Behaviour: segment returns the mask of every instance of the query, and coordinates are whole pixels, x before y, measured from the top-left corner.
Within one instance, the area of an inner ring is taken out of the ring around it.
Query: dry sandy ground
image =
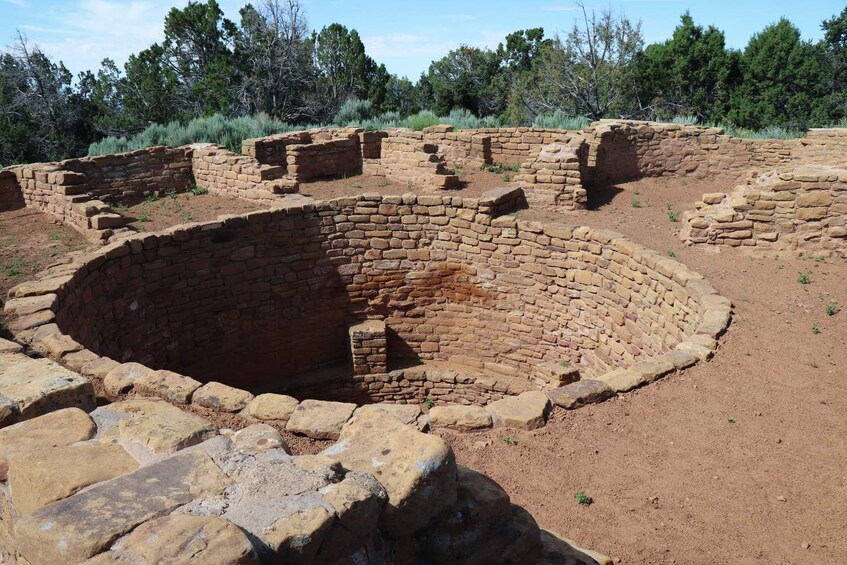
[[[706,276],[735,305],[733,322],[714,360],[599,405],[568,412],[557,409],[547,427],[533,432],[503,430],[461,435],[442,433],[453,445],[459,462],[490,475],[535,516],[540,525],[626,563],[847,563],[847,311],[829,317],[825,307],[833,302],[847,308],[847,262],[835,258],[753,257],[738,249],[715,252],[683,247],[676,234],[680,224],[670,221],[668,212],[689,209],[703,192],[724,191],[727,187],[689,181],[654,179],[623,184],[602,193],[597,210],[564,217],[564,221],[614,229],[660,252],[673,252],[680,261]],[[0,294],[60,253],[84,245],[71,229],[56,226],[43,215],[24,210],[0,214]],[[303,186],[303,192],[328,197],[391,188],[363,178],[357,190],[355,178]],[[491,175],[468,193],[504,184],[498,175]],[[562,220],[562,216],[522,210],[518,217]],[[22,259],[27,266],[25,274],[6,276],[11,263]],[[292,439],[295,452],[315,451],[320,445]],[[581,489],[595,500],[590,506],[579,505],[573,495]],[[798,283],[800,273],[809,273],[810,284]],[[515,437],[518,445],[506,445],[505,435]],[[403,185],[389,192],[407,192]]]

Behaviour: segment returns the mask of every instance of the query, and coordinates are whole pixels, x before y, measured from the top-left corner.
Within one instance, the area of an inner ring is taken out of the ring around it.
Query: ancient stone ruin
[[[731,192],[711,194],[684,216],[683,238],[690,244],[847,251],[847,174],[843,158],[847,135],[841,130],[814,130],[802,141],[736,140],[715,128],[604,120],[576,133],[525,128],[461,131],[440,125],[422,132],[321,129],[245,141],[241,155],[213,145],[150,149],[124,154],[13,167],[0,171],[0,208],[31,207],[104,244],[92,252],[78,253],[12,289],[4,307],[15,341],[0,341],[0,563],[129,563],[192,559],[225,563],[548,563],[605,561],[539,526],[499,485],[478,472],[457,465],[450,446],[431,429],[471,432],[496,427],[531,430],[544,426],[552,412],[602,401],[711,358],[731,317],[731,304],[697,273],[614,232],[560,222],[527,221],[513,213],[528,206],[566,214],[588,208],[596,184],[649,176],[695,176],[738,187]],[[120,207],[164,191],[182,192],[194,187],[260,204],[261,210],[146,233],[129,228]],[[297,195],[302,184],[321,178],[361,174],[385,177],[410,187],[404,195],[356,194],[323,201]],[[453,195],[457,169],[494,163],[521,163],[515,184],[472,198]],[[314,454],[292,454],[280,430],[322,442]]]

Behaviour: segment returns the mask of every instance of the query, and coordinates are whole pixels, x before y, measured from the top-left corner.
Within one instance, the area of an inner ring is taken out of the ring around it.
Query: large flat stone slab
[[[205,517],[175,514],[151,520],[141,525],[114,545],[111,550],[87,562],[86,565],[99,565],[135,563],[155,564],[160,563],[181,563],[247,565],[259,563],[258,555],[248,537],[236,526],[227,520],[217,517]]]
[[[441,427],[466,432],[489,428],[492,426],[492,419],[490,415],[483,406],[448,405],[444,406],[435,406],[429,410],[429,416],[434,427]]]
[[[487,410],[491,414],[494,425],[498,427],[512,427],[527,430],[538,429],[546,424],[546,419],[550,409],[550,401],[545,393],[538,391],[529,391],[516,396],[508,396],[500,400],[491,403],[487,406]]]
[[[582,405],[599,402],[616,395],[607,383],[598,380],[586,379],[554,389],[548,390],[547,394],[553,403],[557,405],[568,409],[575,408]]]
[[[287,422],[295,409],[299,403],[298,400],[290,396],[280,394],[269,393],[257,395],[247,406],[247,412],[251,417],[262,420],[277,420]]]
[[[133,389],[135,381],[141,377],[151,372],[151,369],[138,363],[131,362],[113,365],[106,363],[103,368],[111,367],[103,378],[103,383],[107,394],[113,397],[128,393]],[[103,366],[102,361],[97,367],[87,367],[88,371]]]
[[[298,433],[316,439],[338,439],[343,425],[350,419],[357,404],[314,400],[309,399],[302,402],[298,405],[291,415],[286,426],[286,430],[293,433]]]
[[[378,403],[361,406],[357,409],[354,415],[377,410],[387,413],[407,425],[422,429],[422,417],[423,413],[420,406],[412,404],[403,404]]]
[[[648,382],[646,378],[641,373],[626,369],[618,369],[598,376],[596,380],[604,383],[615,392],[625,392],[638,387]]]
[[[541,530],[542,551],[539,557],[533,565],[613,565],[613,560],[596,552],[579,548],[573,541],[556,535],[546,530]]]
[[[29,563],[76,563],[104,551],[118,538],[148,520],[167,513],[199,497],[211,496],[222,492],[230,482],[204,451],[196,451],[174,456],[110,481],[102,483],[80,493],[37,510],[17,523],[15,531],[19,551]]]
[[[253,399],[254,395],[247,391],[239,389],[213,381],[203,385],[195,391],[192,396],[192,403],[207,408],[229,412],[237,412],[245,408]]]
[[[28,419],[64,408],[77,407],[87,411],[93,410],[96,405],[93,385],[88,379],[70,371],[58,364],[47,359],[33,359],[23,354],[2,354],[0,358],[0,395],[10,399],[16,404],[19,419]]]
[[[154,453],[167,454],[201,442],[218,434],[215,426],[203,418],[184,412],[178,408],[162,400],[154,399],[138,399],[118,402],[99,408],[98,411],[113,413],[120,418],[117,422],[118,434],[121,439],[138,442]]]
[[[430,519],[456,501],[456,479],[457,469],[453,452],[441,438],[420,432],[384,412],[375,410],[358,415],[343,428],[338,443],[321,453],[326,457],[339,462],[344,468],[373,474],[386,489],[388,501],[380,519],[381,529],[387,536],[397,538],[411,534],[428,524]]]
[[[54,412],[0,429],[0,481],[6,480],[9,460],[18,453],[23,453],[33,450],[51,447],[64,446],[77,442],[91,439],[97,431],[95,423],[88,414],[77,408],[69,408]]]
[[[19,516],[23,517],[48,504],[69,497],[83,488],[134,471],[139,465],[120,445],[98,445],[94,444],[37,449],[17,454],[11,459],[8,476],[14,506]]]
[[[193,393],[201,386],[200,382],[188,377],[166,370],[158,370],[149,372],[137,378],[133,383],[134,390],[140,394],[159,397],[178,404],[186,404],[190,403]]]

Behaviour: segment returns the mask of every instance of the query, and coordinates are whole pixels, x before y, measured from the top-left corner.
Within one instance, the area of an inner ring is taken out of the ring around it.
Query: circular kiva
[[[230,411],[242,410],[258,393],[286,394],[299,399],[367,404],[378,402],[437,406],[433,418],[451,428],[472,429],[498,423],[535,427],[545,420],[511,418],[527,405],[547,415],[549,402],[568,408],[614,396],[710,357],[730,318],[730,305],[707,281],[678,262],[636,244],[613,232],[557,223],[530,222],[499,213],[514,195],[504,192],[498,196],[474,199],[435,195],[363,196],[297,204],[132,236],[42,274],[42,279],[13,288],[10,308],[30,312],[12,323],[15,333],[69,367],[106,378],[107,389],[119,394],[133,388],[184,403],[193,402]],[[22,309],[23,303],[41,300],[43,310]],[[151,369],[156,378],[134,379]],[[455,413],[451,405],[471,406]]]

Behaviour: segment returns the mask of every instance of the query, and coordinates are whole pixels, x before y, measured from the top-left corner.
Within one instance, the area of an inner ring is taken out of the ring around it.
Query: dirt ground
[[[49,215],[23,208],[18,210],[0,212],[0,306],[5,299],[10,288],[31,279],[33,275],[60,260],[67,253],[83,249],[91,245],[80,233],[55,221]],[[0,337],[10,337],[6,331],[2,308],[0,307]]]
[[[478,197],[492,188],[515,185],[512,180],[516,172],[511,170],[505,170],[499,173],[490,172],[474,168],[458,168],[455,173],[459,176],[460,188],[443,191],[435,189],[428,191],[422,191],[421,187],[392,181],[386,178],[367,175],[358,175],[340,179],[322,180],[300,184],[300,193],[306,196],[324,200],[370,192],[385,195],[399,195],[411,192],[426,194],[445,194],[473,198]]]
[[[480,470],[496,480],[546,528],[626,563],[847,563],[847,311],[847,262],[835,258],[783,256],[755,257],[742,250],[703,250],[682,246],[673,213],[690,208],[703,192],[726,191],[727,186],[685,180],[645,179],[595,192],[592,211],[565,216],[529,210],[518,212],[520,218],[563,221],[613,229],[657,251],[670,254],[704,276],[734,304],[733,322],[713,360],[611,400],[574,411],[555,410],[548,426],[533,432],[497,430],[476,434],[439,433],[454,446],[459,463]],[[87,245],[81,236],[32,211],[0,212],[0,296],[63,253]],[[176,199],[182,209],[156,202],[147,207],[149,221],[139,223],[147,231],[182,221],[192,221],[236,211],[209,195]],[[379,186],[380,179],[359,177],[302,185],[302,193],[325,198],[363,192],[404,193],[409,187],[394,184]],[[467,197],[504,184],[501,174],[468,172]],[[295,452],[313,452],[324,445],[287,435]],[[573,495],[581,490],[594,499],[591,505],[580,505]],[[189,220],[180,216],[187,208],[196,215]],[[502,441],[506,435],[516,439],[516,446]],[[838,312],[829,316],[827,306],[834,304]],[[808,284],[799,283],[800,274],[807,274]]]
[[[160,230],[177,224],[201,221],[214,220],[220,214],[237,214],[257,210],[264,207],[245,200],[209,194],[195,194],[188,192],[179,194],[164,195],[157,198],[153,197],[131,207],[117,207],[116,211],[126,217],[130,218],[129,226],[137,230],[151,232]]]

